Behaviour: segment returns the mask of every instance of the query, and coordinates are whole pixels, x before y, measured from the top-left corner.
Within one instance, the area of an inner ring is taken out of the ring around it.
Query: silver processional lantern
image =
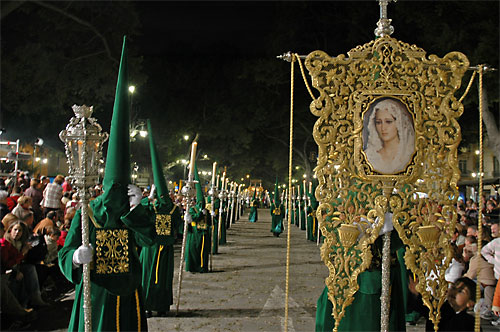
[[[93,111],[93,107],[74,105],[72,108],[75,114],[71,119],[65,130],[62,130],[59,135],[60,139],[65,143],[65,149],[69,170],[69,178],[72,183],[77,189],[80,200],[82,233],[82,246],[89,247],[89,227],[87,210],[90,196],[88,189],[93,186],[98,182],[100,162],[102,155],[102,151],[103,143],[108,139],[109,135],[103,131],[96,119],[91,117]],[[92,331],[92,321],[90,287],[90,264],[83,264],[83,283],[84,317],[85,331],[88,332]]]
[[[62,130],[59,135],[60,139],[65,143],[65,150],[68,162],[69,170],[69,178],[76,187],[81,187],[92,186],[97,182],[99,174],[100,160],[102,156],[102,151],[103,143],[107,140],[109,135],[103,131],[96,119],[91,117],[94,108],[85,105],[81,106],[74,105],[72,108],[75,114],[71,119],[65,130]]]

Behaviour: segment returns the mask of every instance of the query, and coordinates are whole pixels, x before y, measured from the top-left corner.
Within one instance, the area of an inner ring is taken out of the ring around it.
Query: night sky
[[[276,175],[286,173],[288,150],[275,139],[288,140],[289,82],[290,64],[275,58],[288,50],[305,55],[319,48],[334,57],[375,39],[373,31],[379,18],[378,1],[365,1],[175,1],[150,1],[120,2],[116,1],[46,2],[90,22],[106,37],[110,47],[110,55],[106,55],[95,33],[50,9],[30,1],[13,3],[21,5],[7,15],[5,9],[10,2],[2,1],[2,38],[1,105],[0,126],[8,129],[3,139],[20,139],[29,142],[40,136],[59,150],[63,147],[57,136],[72,115],[69,107],[75,103],[95,105],[94,114],[106,131],[109,127],[122,37],[128,35],[130,82],[137,85],[133,108],[137,118],[151,118],[157,133],[163,160],[167,162],[179,157],[185,148],[178,147],[179,137],[185,133],[200,134],[199,148],[233,169],[245,172],[259,172],[273,183]],[[487,63],[499,68],[499,1],[418,1],[400,0],[389,4],[388,15],[395,29],[393,37],[442,57],[450,51],[460,51],[468,56],[472,64]],[[297,72],[295,97],[297,121],[301,121],[311,132],[296,136],[296,144],[304,148],[307,155],[314,155],[317,148],[311,136],[315,118],[309,111],[310,98]],[[465,99],[466,111],[462,117],[464,142],[468,140],[467,131],[477,130],[475,95]],[[498,72],[485,78],[492,108],[498,112]]]
[[[182,55],[225,55],[229,56],[237,54],[262,55],[266,53],[263,47],[272,27],[277,8],[272,3],[260,2],[176,2],[137,2],[136,5],[141,14],[143,27],[143,36],[138,41],[144,56],[168,54]],[[190,54],[185,54],[187,48]]]

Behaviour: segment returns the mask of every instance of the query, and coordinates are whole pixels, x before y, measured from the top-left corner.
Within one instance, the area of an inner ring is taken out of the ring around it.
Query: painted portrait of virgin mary
[[[400,101],[394,98],[381,98],[374,102],[364,115],[363,140],[363,149],[368,161],[374,170],[383,174],[394,174],[405,170],[413,155],[415,150],[415,134],[413,120],[405,105]]]

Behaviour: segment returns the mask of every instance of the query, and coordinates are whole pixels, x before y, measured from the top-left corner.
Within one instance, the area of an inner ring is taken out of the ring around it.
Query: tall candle
[[[306,180],[303,180],[303,184],[304,196],[306,193]]]
[[[226,184],[225,178],[226,174],[224,171],[222,177],[221,189],[224,190],[225,188],[225,182]]]
[[[217,174],[217,186],[218,188],[220,177],[220,176],[221,175]]]
[[[312,182],[309,182],[309,192],[312,193]]]
[[[193,175],[194,168],[195,156],[196,154],[197,142],[193,142],[192,145],[190,160],[189,178],[191,180],[193,179],[194,173]]]
[[[212,179],[212,183],[211,181],[213,188],[215,185],[215,178],[216,168],[217,162],[214,162],[213,164]]]

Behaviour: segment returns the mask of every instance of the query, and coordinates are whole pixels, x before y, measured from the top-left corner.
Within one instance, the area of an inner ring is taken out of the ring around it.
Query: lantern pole
[[[73,109],[75,116],[70,119],[70,123],[66,127],[66,129],[60,132],[59,137],[65,144],[65,148],[69,170],[69,179],[77,188],[81,209],[82,243],[82,247],[90,247],[89,232],[88,213],[89,193],[88,189],[94,185],[98,180],[98,176],[99,160],[101,159],[103,143],[108,139],[108,134],[101,131],[102,129],[95,119],[91,117],[93,111],[93,107],[81,106],[73,105]],[[83,264],[83,292],[84,324],[85,332],[92,331],[91,289],[90,280],[90,263],[88,264]]]

